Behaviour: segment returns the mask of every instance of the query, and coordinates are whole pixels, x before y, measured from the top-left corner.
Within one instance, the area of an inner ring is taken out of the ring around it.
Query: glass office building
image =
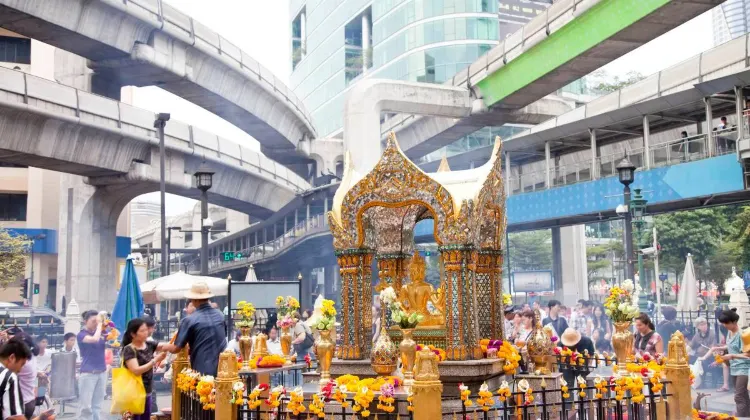
[[[718,45],[746,34],[750,28],[750,0],[727,0],[723,3],[712,10],[712,17],[714,45]]]
[[[337,136],[342,132],[344,99],[349,88],[363,78],[371,77],[420,82],[442,83],[473,62],[498,43],[499,35],[498,0],[291,0],[292,65],[291,87],[304,102],[313,119],[320,136]]]

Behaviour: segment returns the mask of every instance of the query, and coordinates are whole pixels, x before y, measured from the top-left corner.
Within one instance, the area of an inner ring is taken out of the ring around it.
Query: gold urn
[[[327,385],[330,381],[330,368],[335,348],[335,344],[331,337],[331,330],[319,330],[319,337],[315,345],[316,356],[317,356],[319,363],[319,373],[320,377],[319,382],[320,385]]]
[[[631,330],[631,321],[623,321],[621,322],[614,322],[615,331],[612,335],[612,345],[617,358],[617,362],[620,372],[626,373],[626,363],[633,361],[634,334]]]
[[[252,342],[252,338],[250,335],[252,326],[244,326],[240,328],[240,337],[238,342],[240,353],[242,360],[242,371],[246,371],[250,370],[249,363],[250,358],[251,360]]]
[[[548,356],[552,353],[553,347],[553,343],[550,337],[542,326],[540,314],[540,310],[535,310],[534,325],[531,333],[528,338],[527,345],[527,349],[528,355],[534,365],[534,369],[540,371],[541,374],[549,374],[550,370],[548,364]]]
[[[382,328],[378,338],[371,351],[371,366],[376,373],[381,376],[390,376],[396,369],[399,356],[399,350],[389,337],[388,332],[386,328]]]
[[[401,357],[402,369],[404,377],[404,385],[409,386],[413,384],[414,380],[414,374],[413,374],[416,355],[416,343],[412,337],[414,329],[410,329],[402,328],[403,337],[399,345],[399,348]]]
[[[292,356],[292,342],[291,327],[287,326],[281,328],[280,340],[280,344],[283,356],[286,360],[285,364],[291,364]]]

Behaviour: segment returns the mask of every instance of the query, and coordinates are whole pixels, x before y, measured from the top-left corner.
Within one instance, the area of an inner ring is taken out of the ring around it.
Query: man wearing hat
[[[225,319],[221,312],[210,305],[209,299],[214,296],[205,282],[196,282],[185,295],[185,298],[191,300],[192,305],[197,309],[180,323],[175,342],[168,350],[173,353],[178,353],[188,344],[190,360],[192,369],[204,375],[217,376],[219,354],[226,349],[227,343],[225,334],[226,330]]]
[[[593,356],[595,352],[594,346],[592,340],[589,338],[581,335],[579,331],[573,328],[568,328],[561,334],[558,346],[562,347],[566,347],[571,350],[580,354],[585,354],[587,351],[589,355]],[[585,376],[589,373],[582,371],[588,368],[568,368],[564,365],[560,369],[563,374],[565,380],[570,384],[576,383],[573,381],[577,375]]]

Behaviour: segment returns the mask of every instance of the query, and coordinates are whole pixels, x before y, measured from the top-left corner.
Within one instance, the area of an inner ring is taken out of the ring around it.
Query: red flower
[[[308,368],[312,367],[311,366],[311,358],[309,354],[306,354],[304,359],[306,363]]]
[[[262,383],[258,385],[258,386],[261,391],[265,391],[269,389],[271,389],[270,388],[269,384],[263,383]]]
[[[423,345],[417,344],[416,349],[417,351],[421,351],[423,347],[421,346]]]
[[[648,368],[644,367],[643,367],[640,372],[642,376],[647,377],[649,372]]]
[[[560,355],[561,353],[561,351],[559,347],[554,347],[553,350],[556,355]]]
[[[396,388],[400,386],[400,382],[399,378],[395,377],[393,377],[393,381],[394,382],[393,384],[395,388],[396,386]]]
[[[651,360],[651,356],[647,353],[644,353],[643,356],[643,360],[647,362]]]
[[[324,400],[327,402],[330,398],[333,390],[334,384],[333,380],[332,382],[327,383],[321,390],[321,391],[324,395]]]

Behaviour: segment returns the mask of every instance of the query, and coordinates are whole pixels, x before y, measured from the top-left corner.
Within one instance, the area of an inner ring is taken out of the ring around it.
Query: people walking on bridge
[[[136,318],[129,321],[122,342],[122,360],[125,367],[135,375],[141,377],[146,394],[145,409],[144,413],[134,416],[132,420],[150,420],[152,409],[153,374],[155,367],[159,365],[166,357],[165,349],[168,344],[149,341],[149,328],[145,320],[141,318]],[[154,352],[162,352],[154,356]]]
[[[102,331],[103,320],[95,310],[87,310],[82,315],[84,323],[83,329],[78,333],[77,341],[81,359],[79,389],[79,409],[78,418],[82,420],[100,420],[101,408],[106,392],[108,374],[107,365],[105,361],[106,337]]]
[[[206,282],[196,282],[185,295],[185,298],[190,300],[196,311],[181,321],[174,345],[165,345],[165,350],[176,353],[189,345],[189,356],[192,369],[204,375],[216,376],[218,367],[219,355],[227,347],[225,318],[220,311],[211,307],[208,300],[214,296]]]

